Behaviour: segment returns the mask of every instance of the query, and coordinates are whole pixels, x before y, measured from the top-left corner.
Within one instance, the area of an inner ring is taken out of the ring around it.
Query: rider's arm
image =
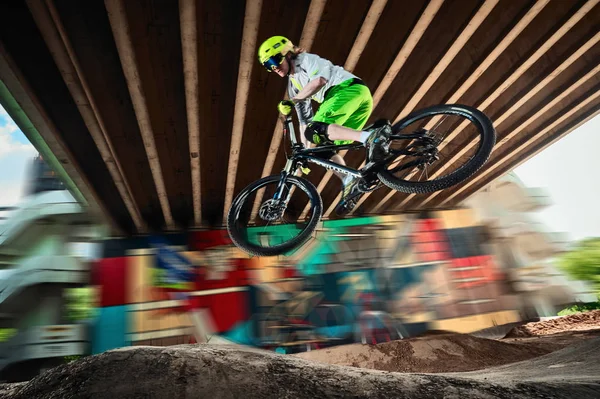
[[[295,102],[295,109],[298,116],[298,120],[300,125],[306,125],[311,122],[314,115],[312,107],[310,100],[303,100],[305,101]]]
[[[300,138],[302,143],[307,148],[309,148],[311,144],[304,136],[304,132],[307,125],[311,122],[314,114],[310,98],[305,100],[298,100],[294,101],[296,111],[298,118],[300,134]],[[289,84],[288,89],[288,95],[290,99],[296,97],[299,93],[298,89],[291,84]]]
[[[306,100],[296,103],[295,104],[295,109],[298,116],[300,135],[301,141],[307,149],[311,144],[304,138],[304,132],[308,124],[312,121],[313,115],[313,111],[312,106],[310,100]]]
[[[311,142],[307,140],[304,134],[304,132],[306,128],[307,125],[304,124],[300,124],[299,126],[300,132],[300,136],[301,142],[304,146],[306,148],[311,148],[312,144]]]
[[[327,84],[327,80],[321,76],[309,82],[291,101],[300,101],[305,100],[309,98],[316,93],[323,87]]]
[[[311,144],[305,137],[304,133],[307,126],[312,120],[313,116],[313,111],[312,106],[309,99],[295,104],[295,108],[297,113],[299,122],[300,138],[302,143],[306,148],[310,148]]]

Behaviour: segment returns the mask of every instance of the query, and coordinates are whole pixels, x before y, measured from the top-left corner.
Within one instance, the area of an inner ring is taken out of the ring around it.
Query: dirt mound
[[[600,329],[600,310],[597,310],[588,312],[565,316],[538,322],[533,322],[511,329],[505,336],[505,338],[519,338],[554,334],[569,331],[580,331],[596,329]]]
[[[438,334],[423,337],[389,342],[372,346],[359,344],[352,344],[302,353],[295,356],[324,363],[396,372],[421,372],[432,373],[470,371],[524,360],[550,353],[550,349],[519,344],[508,343],[460,334]]]
[[[0,384],[0,399],[9,398],[11,398],[16,392],[19,389],[25,384],[24,382],[21,382],[17,383],[4,383]]]
[[[512,379],[507,379],[497,383],[493,373],[481,374],[470,378],[458,373],[452,375],[387,373],[379,371],[329,365],[304,360],[297,357],[238,347],[219,347],[207,345],[184,345],[173,347],[130,347],[84,358],[48,371],[16,389],[9,397],[17,399],[56,398],[187,398],[208,397],[212,399],[225,398],[309,398],[350,397],[373,398],[430,398],[434,397],[475,398],[528,398],[533,397],[556,398],[597,398],[600,386],[594,379],[577,380],[580,376],[568,374],[566,378],[560,378],[561,368],[545,369],[546,380],[527,381],[528,369],[524,368]]]
[[[600,359],[596,355],[600,350],[600,338],[592,338],[569,346],[546,355],[517,363],[474,372],[463,373],[459,375],[482,379],[486,379],[493,375],[496,382],[507,381],[515,381],[521,379],[544,382],[560,378],[598,384],[600,380]],[[596,386],[596,397],[600,397],[600,387]]]

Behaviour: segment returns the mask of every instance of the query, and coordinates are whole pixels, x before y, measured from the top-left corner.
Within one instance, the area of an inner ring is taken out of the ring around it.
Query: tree
[[[81,288],[71,288],[65,290],[66,302],[66,313],[67,319],[71,322],[82,322],[94,316],[94,293],[92,287],[83,287]]]
[[[600,292],[600,237],[596,237],[583,240],[577,244],[575,248],[562,256],[559,262],[560,268],[566,273],[574,279],[587,281],[591,282],[595,290]]]

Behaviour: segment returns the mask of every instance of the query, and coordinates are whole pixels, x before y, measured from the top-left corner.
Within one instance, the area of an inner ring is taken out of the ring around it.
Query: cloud
[[[33,157],[34,154],[25,151],[11,153],[0,158],[0,206],[7,206],[16,204],[24,196],[26,186],[30,177]]]
[[[24,135],[2,106],[0,106],[0,158],[9,155],[7,154],[22,153],[29,158],[35,154],[35,148],[29,143],[23,143],[24,139],[18,140]]]
[[[0,206],[6,206],[15,204],[22,198],[27,180],[28,167],[36,153],[35,148],[25,139],[24,135],[5,110],[0,105]]]
[[[25,186],[25,181],[21,182],[0,182],[0,206],[9,206],[18,205],[19,201],[23,198],[24,194]]]

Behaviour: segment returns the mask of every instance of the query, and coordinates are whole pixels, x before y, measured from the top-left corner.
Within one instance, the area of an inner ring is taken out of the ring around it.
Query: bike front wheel
[[[322,200],[315,186],[307,180],[299,177],[289,176],[284,179],[278,175],[273,175],[261,179],[244,188],[235,198],[229,211],[227,221],[227,228],[230,236],[235,245],[249,254],[257,256],[272,256],[288,254],[308,241],[316,228],[322,214]],[[310,205],[308,211],[304,212],[304,205],[308,201]],[[302,204],[301,208],[293,205]]]
[[[465,180],[478,171],[488,160],[496,141],[496,132],[490,119],[480,111],[472,107],[458,104],[444,104],[430,107],[411,113],[393,126],[390,147],[390,154],[398,153],[387,161],[384,169],[378,173],[379,179],[390,188],[404,193],[428,193],[448,188]],[[408,141],[405,135],[417,134],[421,137]],[[407,150],[410,154],[406,155]]]

